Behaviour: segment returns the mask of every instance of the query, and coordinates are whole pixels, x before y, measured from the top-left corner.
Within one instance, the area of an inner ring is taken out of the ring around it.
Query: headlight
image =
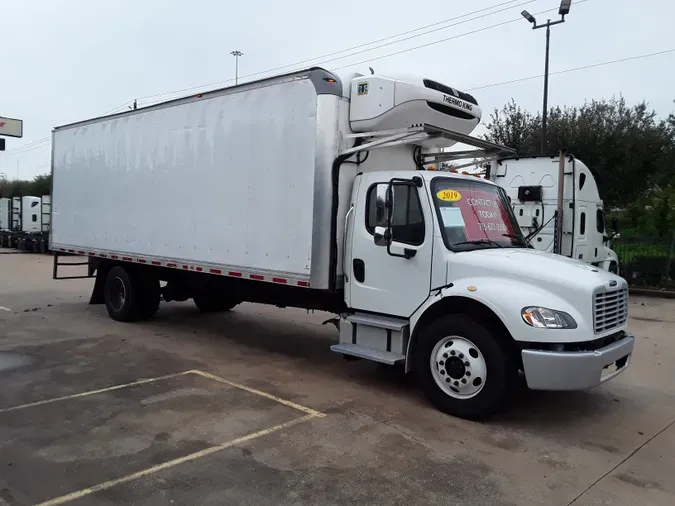
[[[524,321],[529,325],[536,328],[561,329],[575,329],[577,325],[573,318],[568,314],[564,312],[541,307],[527,307],[522,310],[521,315]]]

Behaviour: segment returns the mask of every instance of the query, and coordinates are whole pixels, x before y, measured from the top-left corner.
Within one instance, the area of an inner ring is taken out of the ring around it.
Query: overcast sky
[[[241,50],[240,77],[308,59],[314,60],[282,71],[318,64],[330,69],[356,64],[341,71],[367,72],[370,65],[379,73],[400,72],[420,74],[464,90],[543,73],[545,29],[533,31],[519,13],[523,8],[532,13],[556,9],[536,19],[556,18],[559,0],[455,0],[423,3],[399,0],[344,0],[338,3],[303,0],[239,2],[209,0],[3,0],[0,15],[0,31],[3,35],[0,90],[0,116],[24,119],[24,139],[7,139],[7,152],[0,152],[0,172],[11,178],[27,178],[49,171],[50,149],[49,137],[52,127],[125,108],[137,96],[140,105],[188,93],[140,98],[234,78],[233,48]],[[551,72],[675,48],[673,33],[675,0],[574,0],[566,22],[551,29]],[[550,80],[549,105],[580,105],[587,99],[623,94],[630,103],[645,99],[661,116],[675,110],[675,51],[661,55],[554,76]],[[490,111],[511,99],[532,111],[541,110],[542,79],[473,90],[487,120]],[[428,28],[442,30],[337,60],[317,57],[494,6],[489,10]],[[451,37],[456,38],[365,63],[360,62]],[[485,27],[519,18],[516,22],[492,28]]]

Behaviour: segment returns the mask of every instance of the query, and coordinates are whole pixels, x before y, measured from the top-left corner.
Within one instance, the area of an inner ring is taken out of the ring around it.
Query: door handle
[[[362,259],[355,258],[353,261],[353,273],[354,277],[358,282],[363,283],[365,280],[365,264]]]

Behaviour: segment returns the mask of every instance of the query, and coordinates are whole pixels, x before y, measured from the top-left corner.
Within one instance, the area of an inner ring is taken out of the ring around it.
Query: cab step
[[[390,365],[394,365],[405,361],[405,356],[402,354],[392,352],[377,350],[360,346],[356,344],[337,344],[331,346],[330,350],[345,355],[361,358]]]

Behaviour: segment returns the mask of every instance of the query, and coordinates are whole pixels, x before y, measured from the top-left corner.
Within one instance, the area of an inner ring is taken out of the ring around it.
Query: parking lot
[[[417,504],[526,505],[675,504],[675,371],[675,300],[631,297],[630,325],[638,340],[629,371],[610,383],[586,392],[559,393],[531,392],[523,386],[509,413],[482,424],[444,416],[427,403],[411,380],[397,371],[364,361],[348,362],[328,350],[336,338],[333,326],[322,326],[325,314],[244,304],[227,314],[201,315],[190,302],[163,304],[155,319],[136,325],[111,322],[103,306],[88,306],[92,280],[51,281],[51,258],[45,255],[0,253],[0,505],[113,504]]]

